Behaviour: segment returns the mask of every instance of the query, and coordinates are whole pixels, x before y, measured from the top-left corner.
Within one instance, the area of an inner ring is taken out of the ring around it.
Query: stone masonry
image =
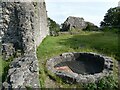
[[[61,31],[67,31],[72,30],[70,31],[75,30],[79,30],[77,31],[83,30],[89,27],[90,26],[91,26],[93,31],[98,29],[98,27],[92,23],[90,22],[85,21],[84,18],[80,17],[69,16],[66,20],[62,25],[62,27]]]
[[[66,31],[71,30],[75,28],[76,29],[80,29],[81,30],[86,28],[87,27],[87,23],[85,22],[83,18],[77,17],[69,16],[63,24],[62,27],[62,31]]]
[[[104,77],[109,75],[113,73],[113,67],[114,63],[111,57],[105,56],[100,54],[92,53],[75,52],[71,52],[69,53],[64,53],[58,56],[52,58],[48,60],[46,64],[46,68],[48,69],[49,74],[56,75],[63,79],[66,82],[71,84],[76,83],[84,83],[82,84],[91,83],[96,83],[101,79]],[[102,68],[103,69],[98,72],[92,73],[79,73],[75,72],[75,68],[79,70],[81,72],[82,69],[81,68],[85,67],[85,71],[87,71],[91,69],[93,71],[97,68],[96,66],[98,66]],[[57,66],[57,68],[58,68],[60,69],[56,69],[56,64],[57,65],[62,62],[63,62],[63,67]],[[66,62],[72,62],[72,67],[69,67],[70,65],[70,63],[66,63],[66,65],[64,62],[68,61]],[[66,67],[66,66],[68,67],[72,70],[67,69],[67,70],[62,69]],[[87,61],[88,59],[89,63],[88,65],[87,62],[83,62],[83,61]],[[92,68],[90,67],[94,67],[92,66],[95,65],[96,68]],[[74,61],[75,62],[78,62],[76,63],[75,64],[74,66]],[[95,63],[90,63],[93,61]],[[87,66],[84,65],[86,64]],[[87,68],[88,66],[89,68]]]
[[[3,21],[2,25],[1,23],[2,29],[0,30],[4,33],[2,37],[2,51],[3,59],[6,60],[12,59],[13,60],[10,65],[10,70],[9,68],[8,74],[6,80],[3,84],[3,88],[24,88],[29,87],[34,88],[38,88],[40,87],[39,80],[39,70],[38,61],[36,55],[36,48],[49,33],[49,29],[47,25],[47,14],[46,10],[45,1],[43,0],[38,0],[35,2],[32,1],[32,0],[28,2],[23,2],[20,0],[17,2],[1,2],[2,12],[2,16],[1,21]]]

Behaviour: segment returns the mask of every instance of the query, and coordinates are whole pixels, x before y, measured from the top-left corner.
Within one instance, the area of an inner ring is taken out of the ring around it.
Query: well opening
[[[100,60],[98,60],[102,58],[97,59],[99,58],[90,58],[92,57],[87,58],[83,56],[81,56],[76,60],[69,61],[61,62],[54,66],[54,68],[58,69],[56,70],[70,71],[75,72],[73,73],[84,74],[93,74],[102,72],[104,65],[104,61]]]
[[[98,54],[92,53],[64,53],[59,56],[52,58],[51,59],[47,61],[47,69],[56,75],[62,77],[62,78],[67,77],[72,79],[76,82],[77,82],[81,83],[79,82],[86,83],[95,82],[99,80],[101,78],[105,76],[108,76],[113,70],[113,62],[111,58],[109,57]]]
[[[75,60],[67,61],[65,61],[61,62],[54,66],[56,68],[59,70],[61,70],[65,71],[66,69],[66,72],[68,68],[70,72],[71,71],[75,73],[82,74],[93,74],[102,72],[104,66],[104,62],[103,58],[98,57],[100,58],[94,56],[88,55],[82,54],[84,55],[80,54]]]

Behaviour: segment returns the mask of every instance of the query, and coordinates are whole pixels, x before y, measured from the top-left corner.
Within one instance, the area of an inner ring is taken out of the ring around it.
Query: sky
[[[48,17],[49,17],[55,21],[59,24],[63,23],[67,18],[67,17],[72,16],[79,17],[83,17],[85,21],[88,21],[93,23],[98,26],[100,25],[100,23],[103,19],[108,9],[118,6],[118,4],[119,0],[44,0],[46,1],[46,5]]]

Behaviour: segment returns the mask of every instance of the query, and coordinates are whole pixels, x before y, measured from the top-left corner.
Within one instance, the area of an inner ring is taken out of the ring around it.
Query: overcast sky
[[[84,21],[88,21],[94,23],[94,24],[99,26],[101,21],[103,20],[105,14],[109,8],[118,6],[118,1],[120,0],[44,0],[46,1],[46,5],[48,13],[48,16],[55,21],[60,24],[64,22],[68,16],[73,16],[82,17],[86,20]]]

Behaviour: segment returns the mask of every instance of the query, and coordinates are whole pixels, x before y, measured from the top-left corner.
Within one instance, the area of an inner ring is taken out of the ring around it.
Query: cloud
[[[47,2],[118,2],[120,0],[44,0]]]
[[[46,3],[47,5],[48,16],[54,20],[58,23],[60,24],[63,23],[68,16],[73,16],[82,17],[87,21],[89,21],[99,26],[100,23],[103,19],[105,14],[109,8],[117,6],[118,2],[103,2],[101,1],[103,0],[99,0],[102,2],[61,2],[59,1],[59,4],[58,2],[50,2]],[[114,0],[108,0],[111,1],[116,1]],[[55,0],[57,1],[58,1],[58,0]],[[84,0],[86,1],[88,0]],[[95,0],[91,0],[93,1]]]

